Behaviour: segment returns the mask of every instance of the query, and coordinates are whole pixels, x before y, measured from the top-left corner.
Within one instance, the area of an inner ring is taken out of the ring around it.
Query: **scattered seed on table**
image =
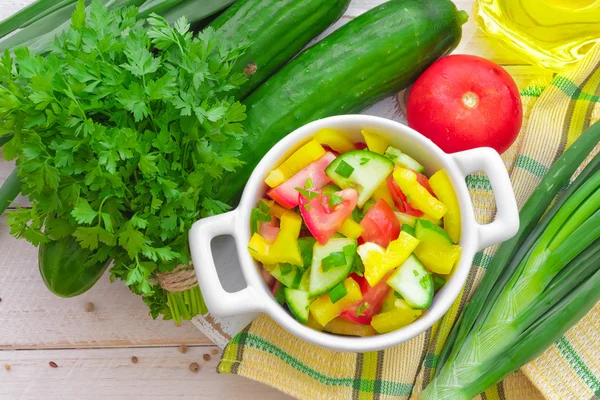
[[[138,362],[138,358],[136,356],[132,356],[131,358],[131,362],[134,364],[137,364]]]
[[[2,298],[0,298],[0,302],[2,302]]]
[[[11,368],[9,364],[5,364],[4,367],[6,371],[10,371]]]
[[[182,353],[186,353],[188,349],[187,345],[183,344],[179,346],[179,352]]]
[[[210,362],[211,358],[209,354],[207,353],[208,354],[204,354],[203,357],[204,361],[208,362],[209,360]]]
[[[217,355],[218,354],[218,350],[217,349],[213,349],[212,352],[213,355]]]
[[[198,363],[194,362],[189,365],[189,369],[190,371],[195,373],[199,371],[200,369],[200,367]]]
[[[95,307],[93,303],[89,302],[85,304],[85,311],[88,312],[93,312],[95,309]]]
[[[53,368],[57,368],[58,366],[54,361],[50,361],[49,364],[49,366]]]

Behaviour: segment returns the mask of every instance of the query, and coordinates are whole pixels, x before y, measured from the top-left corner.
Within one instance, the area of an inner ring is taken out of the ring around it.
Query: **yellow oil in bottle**
[[[477,23],[481,29],[518,53],[533,64],[540,65],[554,71],[558,71],[580,60],[596,43],[600,42],[600,0],[476,0],[474,14]]]

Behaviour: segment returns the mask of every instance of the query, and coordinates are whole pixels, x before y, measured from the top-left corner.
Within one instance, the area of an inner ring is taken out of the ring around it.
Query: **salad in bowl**
[[[296,320],[316,330],[351,336],[368,336],[387,333],[411,324],[427,312],[438,289],[442,288],[460,260],[461,217],[459,203],[447,173],[442,168],[427,177],[424,167],[410,155],[410,149],[394,147],[381,135],[371,130],[362,130],[363,142],[354,143],[344,131],[328,128],[323,128],[269,172],[264,179],[267,189],[250,214],[251,237],[246,249],[262,269],[262,275],[276,300],[292,314]]]

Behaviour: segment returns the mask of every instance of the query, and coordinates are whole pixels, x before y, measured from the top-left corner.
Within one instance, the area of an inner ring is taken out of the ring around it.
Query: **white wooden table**
[[[48,292],[41,280],[37,267],[37,250],[27,243],[12,238],[4,221],[0,221],[0,347],[0,399],[148,399],[186,398],[193,399],[282,399],[286,396],[269,387],[233,375],[218,375],[215,370],[221,352],[188,321],[177,327],[171,322],[152,320],[140,297],[134,295],[121,283],[110,284],[107,273],[92,290],[75,299],[58,299]],[[505,66],[521,87],[540,71],[488,40],[470,20],[464,27],[464,38],[457,52],[475,54],[489,58]],[[335,27],[379,4],[385,0],[353,0],[347,14]],[[0,19],[3,19],[34,0],[0,0]],[[396,112],[395,101],[387,100],[372,111],[381,116],[390,116]],[[7,177],[13,166],[0,160],[0,184]],[[471,13],[473,0],[454,0],[459,7]],[[197,372],[191,372],[189,367],[194,361],[202,368]],[[89,301],[95,305],[94,312],[86,312],[85,306]],[[188,351],[182,354],[178,349],[181,344],[188,345]],[[210,354],[210,361],[204,361],[204,354]],[[137,363],[132,362],[132,357],[137,357]],[[18,203],[27,204],[23,198]]]

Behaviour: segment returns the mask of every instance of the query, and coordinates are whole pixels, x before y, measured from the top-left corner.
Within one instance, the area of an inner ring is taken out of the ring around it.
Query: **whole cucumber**
[[[215,198],[231,204],[237,199],[254,168],[269,149],[287,134],[312,121],[333,115],[356,113],[382,99],[405,89],[433,62],[452,51],[460,41],[462,28],[468,17],[464,11],[458,11],[451,0],[391,0],[361,15],[302,53],[261,86],[243,102],[247,107],[247,118],[243,125],[246,131],[241,159],[245,164],[238,172],[226,174]]]
[[[229,42],[234,44],[248,43],[248,47],[234,67],[234,71],[244,73],[249,79],[239,90],[236,95],[240,98],[244,98],[294,56],[315,37],[340,18],[349,5],[350,0],[239,0],[209,25],[214,28],[221,42]]]
[[[98,281],[105,271],[110,263],[110,260],[90,266],[84,265],[89,261],[93,254],[90,250],[81,248],[78,242],[71,236],[67,236],[58,240],[47,243],[40,244],[38,252],[38,263],[40,272],[43,280],[48,289],[54,294],[60,297],[72,297],[77,296],[87,291]]]

